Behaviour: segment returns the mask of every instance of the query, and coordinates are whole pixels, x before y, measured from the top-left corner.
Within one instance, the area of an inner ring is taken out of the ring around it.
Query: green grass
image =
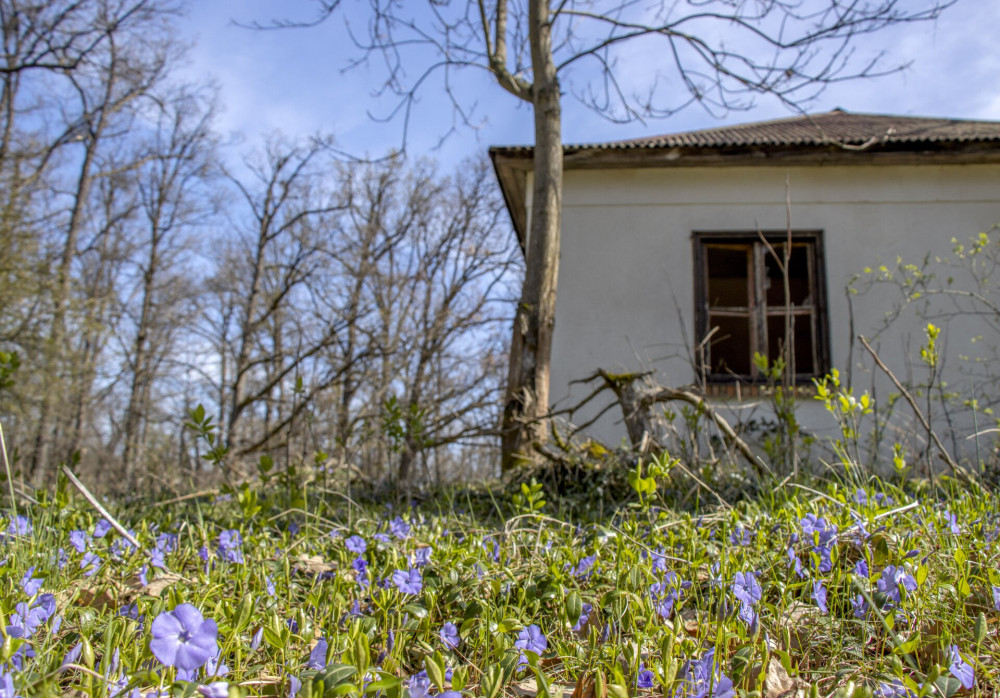
[[[805,695],[865,696],[894,680],[923,695],[996,695],[1000,690],[997,598],[1000,507],[994,494],[961,489],[946,479],[932,492],[921,482],[902,489],[874,480],[849,490],[837,483],[766,488],[766,498],[734,507],[678,512],[663,506],[659,496],[671,486],[665,474],[655,489],[592,518],[578,500],[571,521],[561,500],[528,485],[515,498],[500,491],[447,489],[423,497],[420,504],[354,501],[338,488],[277,478],[218,496],[206,495],[164,505],[143,501],[112,505],[114,517],[133,532],[142,549],[132,550],[115,530],[87,539],[83,553],[73,546],[71,531],[93,534],[101,516],[65,482],[36,505],[19,504],[18,514],[31,523],[31,532],[16,536],[12,510],[4,517],[0,660],[18,695],[108,695],[124,686],[121,695],[198,695],[214,684],[215,695],[287,695],[301,683],[300,696],[376,694],[396,698],[423,693],[410,676],[426,668],[433,693],[449,690],[492,697],[529,692],[552,695],[577,689],[580,697],[724,695],[731,679],[736,695],[778,695],[793,688]],[[217,647],[228,674],[182,681],[150,651],[152,620],[183,603],[191,604],[218,625]],[[39,599],[52,593],[57,611],[24,637],[15,638],[17,604]],[[361,585],[345,540],[353,534],[365,539],[368,585]],[[759,585],[760,599],[743,611],[733,583],[751,572]],[[953,674],[953,645],[975,673],[974,689],[963,689]],[[548,642],[541,654],[523,653],[515,643],[533,625]],[[692,683],[694,664],[714,649],[713,685]],[[419,568],[420,593],[403,593],[392,580],[393,573]],[[176,535],[176,546],[163,555],[164,570],[150,565],[160,534]],[[239,552],[219,550],[220,533],[240,532]],[[457,648],[447,647],[440,630],[451,621],[462,638]],[[43,582],[30,598],[21,585],[29,567]],[[913,590],[879,580],[890,565]],[[812,535],[804,534],[802,520],[809,514],[826,519]],[[90,577],[80,563],[89,552],[103,561]],[[651,671],[652,688],[637,688],[640,667]],[[819,580],[827,591],[826,613],[813,595]],[[79,645],[80,656],[64,667],[64,656]],[[418,566],[418,551],[430,547],[429,562]],[[802,576],[796,574],[790,554],[802,564]],[[329,648],[323,657],[315,648],[322,639]],[[854,609],[863,602],[868,610],[858,618]]]

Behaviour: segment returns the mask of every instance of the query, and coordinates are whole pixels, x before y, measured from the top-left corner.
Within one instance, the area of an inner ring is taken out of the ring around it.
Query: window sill
[[[766,384],[730,382],[707,383],[703,388],[704,396],[714,398],[727,398],[739,400],[771,397],[779,386],[770,386]],[[810,398],[816,395],[815,385],[811,382],[793,386],[794,396]]]

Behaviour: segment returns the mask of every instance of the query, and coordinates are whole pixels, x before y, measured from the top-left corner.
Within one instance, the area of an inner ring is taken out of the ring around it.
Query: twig
[[[212,494],[218,494],[220,490],[217,488],[205,490],[176,497],[170,499],[157,502],[152,505],[159,507],[174,504]]]
[[[69,480],[89,504],[95,508],[109,523],[119,534],[127,540],[138,550],[142,550],[142,547],[138,541],[122,524],[118,522],[86,487],[82,483],[72,472],[66,465],[62,465],[62,470]]]
[[[875,362],[890,379],[908,402],[915,414],[955,476],[963,478],[970,484],[975,484],[975,480],[967,470],[953,459],[930,425],[912,396],[881,359],[863,335],[858,335],[858,339],[873,358]]]

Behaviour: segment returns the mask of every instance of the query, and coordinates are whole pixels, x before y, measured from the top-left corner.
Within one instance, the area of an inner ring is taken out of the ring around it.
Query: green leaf
[[[433,684],[443,691],[445,684],[445,662],[440,652],[436,651],[431,655],[426,657],[424,665],[428,675]]]

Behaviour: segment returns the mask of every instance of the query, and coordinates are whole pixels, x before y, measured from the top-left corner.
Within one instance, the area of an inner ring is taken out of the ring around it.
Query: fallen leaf
[[[300,570],[310,574],[321,574],[333,571],[337,568],[335,564],[324,562],[321,556],[317,555],[308,555],[303,553],[296,557],[296,567]]]
[[[763,698],[805,698],[808,694],[809,684],[802,679],[790,677],[779,660],[772,657],[769,661],[763,687]]]

